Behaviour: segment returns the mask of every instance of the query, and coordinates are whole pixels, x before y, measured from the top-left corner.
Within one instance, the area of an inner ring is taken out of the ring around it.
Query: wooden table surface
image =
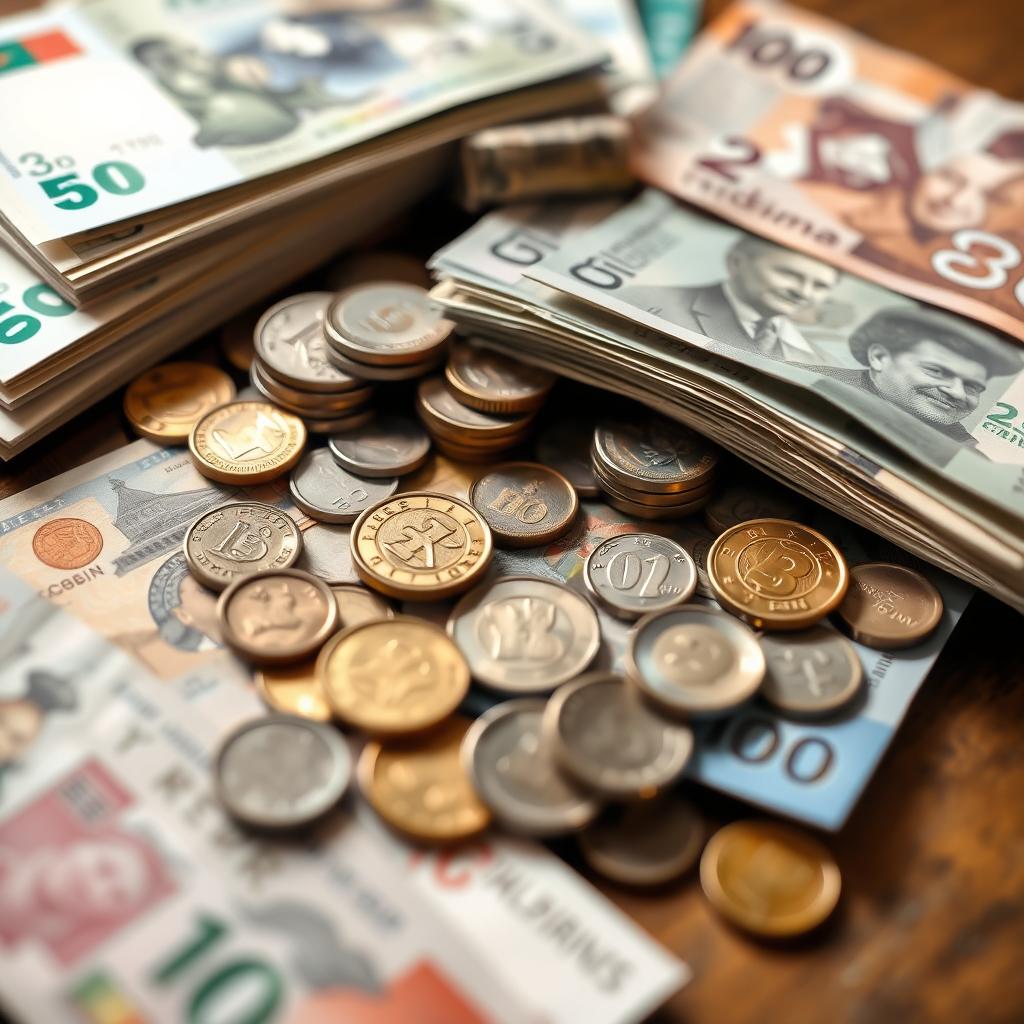
[[[1024,738],[1024,669],[1021,616],[980,594],[972,602],[845,829],[826,838],[843,872],[844,895],[839,910],[822,932],[788,948],[761,945],[728,928],[712,914],[692,876],[667,891],[645,896],[594,880],[606,894],[694,968],[694,981],[654,1018],[666,1022],[825,1022],[859,1024],[1024,1021]],[[887,44],[922,55],[976,83],[1024,101],[1024,4],[1019,0],[805,0],[801,5],[823,12]],[[115,395],[0,471],[0,498],[128,442]],[[697,799],[713,824],[751,814],[742,804],[702,792]],[[726,0],[706,4],[712,14],[726,6]]]

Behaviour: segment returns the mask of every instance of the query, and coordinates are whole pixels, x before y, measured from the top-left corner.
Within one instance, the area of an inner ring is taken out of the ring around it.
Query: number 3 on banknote
[[[951,238],[954,248],[941,250],[932,256],[932,266],[940,276],[962,287],[983,290],[997,289],[1007,283],[1008,271],[1019,266],[1022,254],[1016,246],[1001,237],[982,230],[965,229],[957,232]],[[1014,297],[1024,306],[1024,276],[1014,285]]]

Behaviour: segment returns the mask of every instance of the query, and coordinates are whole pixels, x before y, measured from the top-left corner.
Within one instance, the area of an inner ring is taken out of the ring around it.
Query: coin
[[[607,610],[624,619],[636,619],[644,614],[682,604],[689,600],[697,586],[697,568],[692,558],[681,545],[665,537],[649,533],[635,533],[608,538],[591,551],[584,564],[583,577],[586,587]]]
[[[369,422],[374,417],[374,409],[367,407],[336,418],[320,419],[307,415],[302,418],[306,429],[311,433],[323,435],[330,435],[355,429]]]
[[[336,584],[331,586],[338,606],[340,629],[383,618],[390,619],[395,618],[395,610],[377,594],[358,584]]]
[[[221,330],[220,340],[221,350],[228,362],[239,370],[247,373],[254,357],[254,327],[261,313],[259,308],[250,308],[224,324]]]
[[[584,858],[591,867],[612,881],[635,886],[655,886],[664,884],[683,875],[696,863],[705,840],[706,826],[696,809],[689,803],[671,795],[665,795],[654,799],[610,807],[579,836],[579,846]]]
[[[538,461],[563,474],[571,483],[581,498],[594,498],[599,496],[600,491],[594,474],[590,451],[594,431],[592,423],[585,419],[574,418],[555,421],[538,436],[535,449]]]
[[[265,571],[241,578],[229,586],[218,599],[217,612],[223,639],[239,655],[258,664],[282,664],[299,661],[315,653],[333,632],[337,624],[338,612],[334,597],[327,585],[307,573],[294,569]]]
[[[760,629],[799,630],[811,625],[838,607],[847,590],[848,573],[841,551],[819,532],[792,521],[777,519],[759,519],[739,524],[719,536],[708,553],[708,575],[717,600],[724,607]]]
[[[615,422],[600,425],[595,430],[592,450],[595,467],[629,488],[657,493],[681,492],[703,481],[714,469],[718,460],[717,449],[702,436],[682,425],[663,417],[652,417],[638,424]]]
[[[423,464],[430,452],[430,437],[418,422],[410,418],[394,415],[378,415],[366,425],[345,433],[332,436],[328,442],[331,453],[340,465],[351,472],[366,478],[400,476],[413,472]]]
[[[806,503],[795,493],[780,486],[774,486],[768,481],[758,483],[737,483],[720,490],[704,509],[704,516],[708,525],[717,535],[743,522],[755,519],[768,518],[797,520],[806,509]]]
[[[272,715],[243,723],[224,740],[216,757],[214,775],[217,796],[224,807],[236,820],[254,827],[270,829],[288,829],[306,825],[321,817],[339,802],[348,786],[352,775],[351,755],[342,737],[330,727],[293,716]]]
[[[464,762],[475,790],[500,824],[510,831],[536,837],[547,837],[578,830],[589,824],[600,810],[600,803],[593,795],[570,781],[558,771],[549,746],[542,736],[542,718],[546,702],[541,699],[522,698],[498,704],[481,715],[469,728],[463,744]]]
[[[739,620],[721,611],[691,605],[648,614],[638,622],[627,643],[626,660],[628,675],[656,705],[667,712],[692,717],[710,717],[727,712],[750,698],[761,684],[765,671],[765,659],[754,633]]]
[[[295,567],[307,572],[329,584],[357,584],[358,577],[352,563],[350,540],[350,527],[318,523],[303,530],[303,549]]]
[[[397,489],[398,478],[372,480],[356,477],[340,466],[327,448],[317,448],[307,453],[292,472],[289,482],[289,490],[295,505],[312,518],[331,523],[351,523],[369,506],[390,497]]]
[[[136,434],[162,444],[174,445],[187,443],[192,427],[206,412],[231,400],[235,394],[235,385],[227,374],[211,365],[195,362],[173,362],[158,365],[135,378],[127,388],[124,397],[124,411]]]
[[[462,403],[484,412],[503,413],[528,412],[539,408],[557,378],[552,373],[466,341],[455,340],[451,345],[445,375],[448,384]]]
[[[781,824],[755,821],[743,821],[730,824],[719,830],[706,845],[700,862],[700,880],[705,895],[714,908],[732,923],[759,936],[781,938],[796,936],[816,928],[831,914],[838,902],[841,886],[840,871],[828,850],[809,836]]]
[[[459,600],[448,617],[447,630],[467,659],[474,679],[482,685],[505,692],[524,693],[546,693],[585,670],[598,652],[601,639],[598,617],[586,598],[562,584],[526,576],[509,576],[481,586]]]
[[[640,503],[606,492],[604,499],[608,505],[634,518],[652,521],[658,520],[663,521],[684,518],[701,509],[710,495],[707,491],[701,498],[684,504],[660,507]]]
[[[189,437],[190,450],[198,471],[216,481],[235,484],[252,485],[266,482],[289,471],[300,459],[306,440],[306,428],[300,419],[263,401],[236,401],[213,409],[196,422]]]
[[[315,721],[326,722],[331,720],[331,710],[323,693],[316,671],[315,661],[307,661],[298,664],[273,668],[264,668],[255,672],[254,677],[257,689],[266,704],[275,711]]]
[[[430,288],[430,277],[422,261],[406,253],[387,251],[374,251],[353,254],[329,269],[326,278],[327,285],[336,291],[362,283],[386,280],[394,280],[406,282]]]
[[[808,716],[827,715],[841,708],[856,696],[860,689],[863,676],[862,664],[853,645],[833,629],[824,625],[816,625],[805,631],[789,634],[764,635],[760,642],[766,661],[766,672],[761,691],[762,696],[770,703],[791,716]]]
[[[850,585],[845,597],[837,610],[838,617],[856,640],[868,646],[884,650],[900,649],[920,643],[937,628],[943,616],[943,598],[937,588],[921,573],[907,567],[889,563],[865,563],[850,569]]]
[[[268,371],[258,357],[250,366],[250,382],[263,397],[299,415],[336,416],[352,411],[369,401],[373,395],[373,386],[352,380],[351,385],[342,391],[328,392],[306,390],[281,382]]]
[[[490,530],[480,515],[466,502],[435,492],[407,492],[368,508],[352,527],[351,542],[352,560],[357,573],[364,583],[388,596],[410,600],[442,600],[469,589],[487,569],[494,552]]]
[[[677,511],[683,509],[690,511],[701,506],[710,499],[713,483],[711,475],[704,482],[682,491],[662,494],[627,488],[618,483],[598,468],[594,472],[600,488],[606,497],[613,496],[650,510],[669,509]]]
[[[302,537],[293,519],[286,513],[269,504],[245,501],[224,505],[203,514],[189,528],[184,539],[184,553],[189,569],[199,582],[214,590],[221,590],[238,578],[260,571],[290,567],[297,561],[302,549]]]
[[[482,832],[491,823],[490,811],[477,795],[468,778],[459,753],[469,723],[459,718],[454,718],[436,730],[414,742],[388,747],[375,742],[368,743],[361,754],[358,767],[360,786],[369,803],[384,821],[403,834],[417,841],[429,843],[448,843],[466,840]]]
[[[461,404],[451,393],[442,378],[434,376],[422,379],[417,388],[416,409],[431,433],[458,444],[465,445],[474,440],[487,441],[507,440],[511,437],[520,438],[533,418],[529,415],[501,415],[484,413]]]
[[[559,473],[535,463],[523,462],[510,462],[500,464],[478,478],[470,489],[470,500],[489,525],[497,544],[507,547],[531,547],[548,544],[567,531],[578,512],[578,498],[570,482]]]
[[[328,359],[339,371],[359,377],[368,381],[397,381],[413,379],[431,372],[438,366],[442,354],[438,353],[421,362],[407,364],[383,365],[359,362],[332,345],[328,352]]]
[[[374,736],[400,736],[423,731],[450,716],[468,692],[470,673],[464,657],[441,628],[427,621],[407,616],[397,616],[391,619],[367,622],[347,628],[330,640],[318,657],[317,674],[337,718]]]

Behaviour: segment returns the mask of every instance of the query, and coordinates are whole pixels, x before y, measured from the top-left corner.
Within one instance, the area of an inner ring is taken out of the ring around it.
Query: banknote
[[[686,50],[697,30],[703,6],[702,0],[638,0],[638,6],[655,71],[659,78],[664,78],[675,68],[680,58]]]

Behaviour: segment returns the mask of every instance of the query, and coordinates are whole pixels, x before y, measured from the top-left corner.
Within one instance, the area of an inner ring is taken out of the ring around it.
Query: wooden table
[[[971,604],[845,829],[828,839],[843,872],[844,896],[839,912],[820,934],[791,947],[767,947],[748,940],[721,923],[706,904],[693,877],[658,895],[641,895],[598,882],[607,895],[692,966],[695,980],[654,1018],[661,1022],[850,1022],[856,1024],[1016,1021],[1024,1019],[1024,770],[1024,667],[1021,616],[981,594]],[[1017,0],[974,0],[968,3],[928,0],[811,0],[803,3],[893,46],[920,54],[977,83],[1024,101],[1024,4]],[[106,400],[0,472],[0,498],[128,442],[117,397]],[[714,823],[750,814],[741,803],[701,793],[700,804]],[[713,14],[726,6],[726,0],[713,0],[707,5]]]

